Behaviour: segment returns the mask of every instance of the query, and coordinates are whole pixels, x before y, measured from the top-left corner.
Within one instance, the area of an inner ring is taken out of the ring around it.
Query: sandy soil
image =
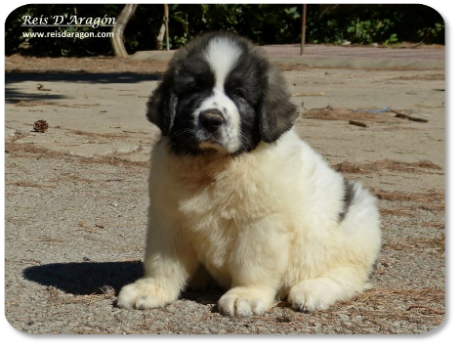
[[[379,197],[384,243],[373,277],[374,288],[350,301],[338,303],[328,310],[305,314],[295,312],[281,301],[264,316],[242,319],[220,316],[215,307],[221,291],[185,292],[180,300],[162,309],[139,311],[122,310],[113,305],[119,288],[141,275],[147,203],[148,154],[158,135],[157,129],[145,119],[145,103],[166,65],[165,61],[95,59],[65,60],[27,59],[15,56],[7,59],[5,143],[6,218],[6,318],[16,329],[30,333],[256,333],[400,334],[425,333],[439,326],[445,314],[445,251],[444,216],[445,158],[444,69],[394,68],[362,69],[314,68],[288,63],[282,66],[300,113],[296,127],[301,136],[320,152],[334,168],[348,177],[364,182]],[[33,123],[41,118],[49,123],[48,133],[33,132]],[[395,111],[413,118],[395,117]]]

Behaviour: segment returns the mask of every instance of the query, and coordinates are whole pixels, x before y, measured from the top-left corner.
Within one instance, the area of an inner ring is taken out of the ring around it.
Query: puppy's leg
[[[339,254],[336,258],[335,264],[330,265],[327,270],[318,277],[313,279],[305,279],[291,288],[288,299],[294,308],[303,311],[312,311],[325,309],[338,300],[346,300],[369,288],[368,278],[372,270],[372,266],[377,257],[381,242],[378,210],[373,196],[358,183],[352,183],[350,187],[351,193],[349,207],[341,223],[341,238],[338,246]],[[323,246],[323,250],[329,250],[331,246]],[[324,240],[325,244],[329,242],[328,238]]]
[[[190,290],[195,291],[201,291],[207,289],[210,284],[211,280],[211,278],[208,272],[203,265],[200,264],[194,275],[192,276],[187,285]]]
[[[265,221],[256,223],[252,226],[248,224],[238,235],[238,240],[233,251],[232,258],[229,267],[229,271],[232,277],[232,288],[222,296],[218,303],[219,311],[226,315],[243,317],[264,314],[272,305],[280,283],[281,274],[286,269],[288,254],[287,237],[278,231],[282,229],[277,229],[276,222]]]
[[[185,241],[179,237],[172,228],[160,227],[158,223],[149,223],[146,254],[144,264],[145,273],[143,278],[139,279],[134,283],[123,287],[118,297],[118,306],[124,308],[132,308],[141,309],[162,307],[176,300],[190,277],[195,271],[198,266],[198,262]]]
[[[367,283],[368,273],[364,269],[360,269],[353,265],[336,268],[328,272],[321,277],[304,280],[292,287],[289,293],[288,302],[290,302],[293,308],[300,311],[307,312],[326,309],[335,302],[339,300],[348,300],[371,286]]]

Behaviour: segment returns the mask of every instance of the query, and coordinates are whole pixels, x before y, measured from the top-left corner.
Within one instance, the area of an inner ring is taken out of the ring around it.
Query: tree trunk
[[[138,5],[136,4],[127,4],[123,9],[117,18],[115,24],[112,29],[113,36],[111,39],[112,46],[115,56],[123,57],[127,57],[128,55],[123,42],[123,33],[126,26],[128,22],[135,12]]]
[[[162,50],[162,45],[165,33],[165,25],[163,22],[162,25],[160,29],[159,33],[156,39],[156,46],[157,50]]]
[[[167,4],[164,4],[164,16],[165,20],[164,21],[165,25],[166,41],[166,48],[168,52],[170,48],[169,43],[169,8]]]
[[[162,50],[163,46],[162,46],[165,35],[166,33],[166,48],[169,52],[169,8],[167,4],[164,4],[164,13],[163,22],[160,29],[158,36],[156,38],[156,47],[158,50]]]

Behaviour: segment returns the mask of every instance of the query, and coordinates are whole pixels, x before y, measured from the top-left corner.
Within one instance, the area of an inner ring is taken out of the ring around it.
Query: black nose
[[[201,126],[205,129],[210,132],[213,132],[217,130],[225,121],[222,113],[217,109],[211,109],[203,111],[199,114],[199,122]]]

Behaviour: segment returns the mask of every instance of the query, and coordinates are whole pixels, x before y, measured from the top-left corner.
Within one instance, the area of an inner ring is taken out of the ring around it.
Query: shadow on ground
[[[30,82],[37,85],[49,82],[82,83],[104,84],[137,83],[144,81],[157,81],[163,76],[159,73],[72,73],[20,73],[5,73],[5,99],[6,103],[15,104],[21,102],[48,102],[52,100],[73,98],[71,96],[67,96],[53,93],[56,91],[38,91],[35,93],[25,93],[8,84]]]
[[[93,262],[71,263],[57,263],[30,267],[26,268],[23,272],[25,279],[47,286],[52,286],[68,293],[79,295],[87,295],[101,292],[101,289],[108,286],[114,289],[118,293],[123,286],[134,281],[143,275],[143,267],[139,260],[134,262],[107,262],[97,263]]]
[[[5,84],[25,82],[29,81],[38,83],[45,82],[58,82],[81,83],[108,84],[121,83],[137,83],[145,81],[157,81],[161,78],[162,74],[158,73],[132,73],[128,72],[124,73],[82,73],[78,72],[72,73],[40,73],[5,73]]]
[[[6,86],[5,91],[5,99],[6,103],[14,104],[22,102],[43,102],[43,103],[61,99],[67,99],[71,97],[63,95],[58,94],[44,93],[40,94],[34,93],[25,93],[17,89],[10,86]]]
[[[45,286],[51,286],[70,294],[79,295],[88,295],[102,293],[111,288],[118,294],[123,286],[133,282],[143,275],[143,268],[141,260],[131,262],[106,262],[98,263],[92,262],[70,263],[56,263],[52,264],[28,267],[22,272],[25,279],[38,283]],[[214,305],[223,294],[223,290],[215,286],[210,289],[205,291],[184,291],[181,295],[182,299],[194,301],[206,305],[210,304]]]

